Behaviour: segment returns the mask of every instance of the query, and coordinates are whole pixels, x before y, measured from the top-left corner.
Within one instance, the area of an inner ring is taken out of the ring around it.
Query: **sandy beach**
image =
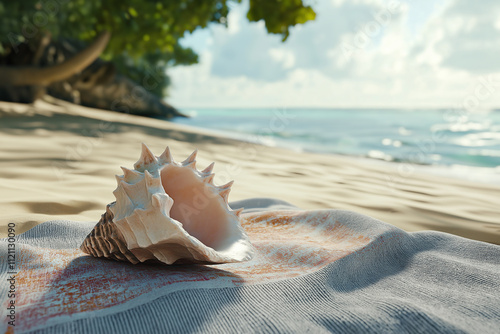
[[[409,168],[403,171],[401,165],[373,163],[361,159],[296,152],[237,141],[164,121],[82,107],[59,101],[37,101],[35,106],[0,102],[0,227],[0,237],[6,237],[6,224],[15,223],[17,235],[45,221],[60,219],[83,221],[97,221],[108,203],[114,200],[112,192],[116,186],[115,175],[122,173],[120,166],[129,167],[139,158],[142,141],[158,156],[168,144],[176,160],[184,160],[193,150],[198,149],[198,169],[202,168],[215,161],[216,184],[223,184],[231,180],[235,181],[229,201],[258,197],[278,198],[304,209],[342,209],[355,211],[394,225],[407,231],[436,230],[500,245],[500,208],[498,204],[499,186],[422,173]]]

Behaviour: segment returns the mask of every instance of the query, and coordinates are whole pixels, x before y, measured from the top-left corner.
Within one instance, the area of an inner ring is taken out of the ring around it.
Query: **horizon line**
[[[461,107],[463,108],[441,106],[427,107],[383,107],[375,106],[371,107],[365,106],[360,107],[352,106],[326,106],[322,107],[318,106],[295,106],[291,107],[283,106],[259,106],[255,107],[233,106],[188,106],[178,107],[174,105],[175,108],[180,109],[235,109],[239,110],[250,109],[287,109],[291,110],[304,109],[327,110],[337,110],[341,109],[348,110],[417,110],[467,110],[467,108]],[[494,107],[490,107],[476,108],[470,112],[496,111],[500,110],[500,106],[496,106]]]

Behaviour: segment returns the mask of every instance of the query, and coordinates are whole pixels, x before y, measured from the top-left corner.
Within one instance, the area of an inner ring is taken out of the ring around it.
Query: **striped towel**
[[[1,333],[137,333],[326,333],[415,332],[430,333],[500,333],[500,247],[439,232],[423,232],[409,233],[373,218],[348,211],[336,210],[304,211],[278,200],[260,198],[230,203],[233,209],[243,207],[242,224],[257,250],[256,256],[249,262],[214,265],[137,265],[92,257],[79,251],[79,245],[97,222],[49,221],[11,239],[0,239],[0,297],[2,313]]]

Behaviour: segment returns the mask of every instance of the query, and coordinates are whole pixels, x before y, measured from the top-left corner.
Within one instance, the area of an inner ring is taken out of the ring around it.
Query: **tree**
[[[163,78],[162,83],[152,92],[159,96],[165,95],[165,89],[169,82],[164,71],[166,67],[178,65],[189,65],[198,62],[198,56],[192,49],[183,47],[179,42],[186,32],[192,32],[199,28],[205,28],[209,24],[227,24],[227,18],[232,3],[238,3],[242,0],[165,0],[161,1],[141,0],[26,0],[20,1],[0,0],[0,43],[4,45],[14,45],[19,42],[35,40],[43,34],[50,33],[54,38],[59,36],[87,41],[92,40],[100,31],[107,30],[111,32],[112,38],[102,57],[113,62],[122,73],[133,79],[139,78],[152,68]],[[264,20],[268,32],[282,35],[283,40],[288,39],[290,27],[315,19],[315,13],[311,7],[304,4],[302,0],[251,0],[247,18],[251,21]]]

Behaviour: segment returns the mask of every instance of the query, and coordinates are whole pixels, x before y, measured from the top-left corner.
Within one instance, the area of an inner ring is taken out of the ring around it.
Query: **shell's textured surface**
[[[125,175],[117,176],[118,185],[114,193],[117,201],[108,205],[99,222],[83,242],[81,250],[96,257],[103,257],[136,263],[152,260],[168,264],[189,262],[198,263],[220,263],[246,261],[252,258],[254,251],[249,239],[239,223],[239,211],[232,211],[228,204],[228,197],[233,181],[219,187],[213,184],[212,164],[202,171],[196,169],[196,151],[181,163],[174,161],[168,147],[158,158],[143,144],[141,157],[135,164],[133,170],[121,167]]]

